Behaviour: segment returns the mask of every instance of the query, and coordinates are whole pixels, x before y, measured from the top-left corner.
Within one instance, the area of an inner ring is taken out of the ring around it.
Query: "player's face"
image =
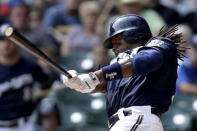
[[[119,34],[113,37],[112,38],[112,45],[113,45],[112,49],[115,54],[118,55],[118,53],[124,52],[125,51],[129,49],[132,49],[133,48],[132,44],[127,43],[123,38],[122,34]]]
[[[7,57],[13,57],[11,56],[15,55],[16,51],[16,45],[14,43],[7,39],[1,39],[0,42],[0,56]]]

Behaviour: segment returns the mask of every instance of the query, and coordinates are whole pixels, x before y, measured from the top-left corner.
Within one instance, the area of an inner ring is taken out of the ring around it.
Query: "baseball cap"
[[[189,45],[191,45],[193,47],[197,48],[197,34],[194,34],[189,41]]]

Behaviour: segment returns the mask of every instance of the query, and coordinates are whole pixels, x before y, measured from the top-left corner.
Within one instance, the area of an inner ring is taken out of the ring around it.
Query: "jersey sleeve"
[[[163,63],[163,57],[162,53],[157,50],[153,49],[148,49],[141,51],[132,58],[131,61],[133,65],[134,71],[134,75],[140,75],[155,71],[156,70],[160,68]]]
[[[174,44],[169,40],[165,39],[164,40],[158,39],[151,39],[146,46],[140,48],[138,52],[131,58],[131,63],[132,61],[134,71],[134,75],[140,75],[155,71],[159,69],[164,63],[169,62],[169,60],[173,58],[176,59],[176,48]]]
[[[176,43],[173,43],[170,39],[162,37],[154,37],[145,45],[148,47],[154,48],[158,50],[163,54],[165,61],[167,61],[171,59],[176,57],[177,53],[177,48],[175,44]]]

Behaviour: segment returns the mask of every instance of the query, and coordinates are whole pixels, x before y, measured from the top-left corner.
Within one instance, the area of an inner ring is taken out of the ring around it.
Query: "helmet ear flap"
[[[131,44],[136,43],[140,41],[140,38],[138,34],[135,29],[131,29],[133,30],[130,30],[123,32],[123,38],[127,43]]]

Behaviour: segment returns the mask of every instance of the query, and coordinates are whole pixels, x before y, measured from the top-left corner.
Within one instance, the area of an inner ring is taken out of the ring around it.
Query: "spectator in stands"
[[[180,67],[178,73],[177,86],[181,93],[186,94],[191,94],[196,95],[197,93],[197,34],[193,35],[189,43],[192,49],[188,50],[188,57]]]
[[[32,31],[29,28],[29,17],[30,7],[24,3],[20,3],[15,5],[11,8],[10,17],[10,21],[11,25],[12,25],[18,30],[22,33],[24,34],[28,34]]]
[[[120,14],[137,14],[145,18],[148,23],[153,34],[157,34],[161,28],[165,25],[165,23],[162,17],[155,11],[150,9],[146,9],[145,7],[147,4],[145,0],[118,0],[118,7]]]
[[[185,23],[189,25],[194,33],[197,33],[197,24],[196,26],[197,20],[197,11],[196,13],[197,8],[197,4],[196,0],[162,0],[162,1],[166,6],[170,6],[169,7],[174,9],[177,10],[182,18],[182,23]],[[175,18],[177,18],[176,16]]]
[[[52,28],[58,28],[58,26],[64,26],[74,24],[80,24],[80,20],[78,16],[78,8],[82,0],[63,0],[64,3],[60,3],[59,5],[54,5],[56,6],[52,7],[48,10],[46,12],[44,19],[43,26],[45,29]]]
[[[56,98],[53,98],[54,96],[50,97],[48,97],[43,99],[40,103],[38,110],[38,122],[41,126],[41,130],[44,131],[57,131],[57,128],[61,125],[61,121],[59,108],[56,101],[54,99]]]
[[[45,89],[50,86],[50,77],[44,73],[40,67],[33,61],[25,58],[18,53],[16,45],[12,42],[3,36],[0,36],[0,130],[3,131],[34,131],[34,126],[30,117],[32,113],[36,107],[37,103],[33,97],[34,87],[42,89]]]
[[[197,11],[196,10],[194,11],[189,13],[183,17],[183,22],[187,23],[191,28],[194,33],[197,33],[197,23],[196,25],[197,21]]]
[[[98,0],[100,3],[102,10],[100,14],[97,19],[97,23],[96,23],[95,27],[97,34],[104,38],[106,35],[107,30],[108,30],[106,26],[107,23],[109,18],[112,16],[116,15],[118,13],[117,9],[115,5],[116,5],[116,1],[114,0],[108,0],[106,1]]]
[[[162,4],[160,0],[148,0],[147,5],[150,8],[156,11],[161,16],[168,26],[172,26],[176,24],[178,24],[182,22],[182,20],[178,12],[172,8],[169,8],[169,7]]]
[[[10,15],[10,24],[13,26],[29,40],[34,44],[37,45],[44,43],[52,44],[55,45],[59,46],[56,40],[52,35],[45,31],[40,28],[32,29],[30,28],[30,24],[32,19],[30,19],[29,13],[31,12],[30,8],[27,4],[23,3],[20,3],[12,7]],[[31,57],[31,56],[23,51],[23,54],[24,52],[26,56]]]
[[[52,30],[49,30],[47,31],[42,28],[43,16],[43,9],[38,7],[32,7],[29,15],[30,19],[29,22],[30,20],[29,24],[29,28],[34,32],[35,36],[36,37],[32,37],[35,38],[35,39],[31,41],[39,46],[43,45],[44,44],[46,45],[47,44],[54,47],[54,50],[59,50],[60,42],[56,39],[55,35],[54,35]]]
[[[25,0],[28,5],[30,5],[40,8],[42,8],[43,12],[44,12],[51,7],[57,4],[59,4],[60,0]]]
[[[32,7],[29,15],[30,19],[30,23],[28,24],[30,24],[30,28],[33,30],[40,30],[41,27],[42,29],[42,23],[43,13],[41,12],[43,12],[42,8],[37,7],[33,7],[33,9]]]
[[[69,50],[71,54],[72,53],[87,53],[91,51],[95,45],[100,43],[100,39],[95,30],[95,26],[97,18],[100,13],[101,9],[97,2],[93,1],[86,1],[81,4],[79,8],[79,13],[81,20],[82,25],[74,26],[73,25],[67,35],[65,35],[65,40],[63,44],[62,42],[62,48],[61,46],[62,51],[62,55],[67,54],[65,50],[63,49]]]
[[[69,57],[71,57],[77,61],[82,61],[83,59],[87,59],[84,57],[93,50],[94,46],[95,46],[100,43],[100,36],[97,34],[95,26],[97,21],[97,17],[99,16],[101,9],[97,1],[86,1],[81,4],[79,8],[79,13],[81,20],[82,25],[78,25],[74,26],[71,27],[69,32],[65,36],[65,38],[61,46],[61,56],[64,60]],[[71,65],[74,66],[78,66],[76,67],[77,69],[80,65],[78,63],[74,63],[77,65]],[[61,64],[67,65],[68,62],[66,61]]]

